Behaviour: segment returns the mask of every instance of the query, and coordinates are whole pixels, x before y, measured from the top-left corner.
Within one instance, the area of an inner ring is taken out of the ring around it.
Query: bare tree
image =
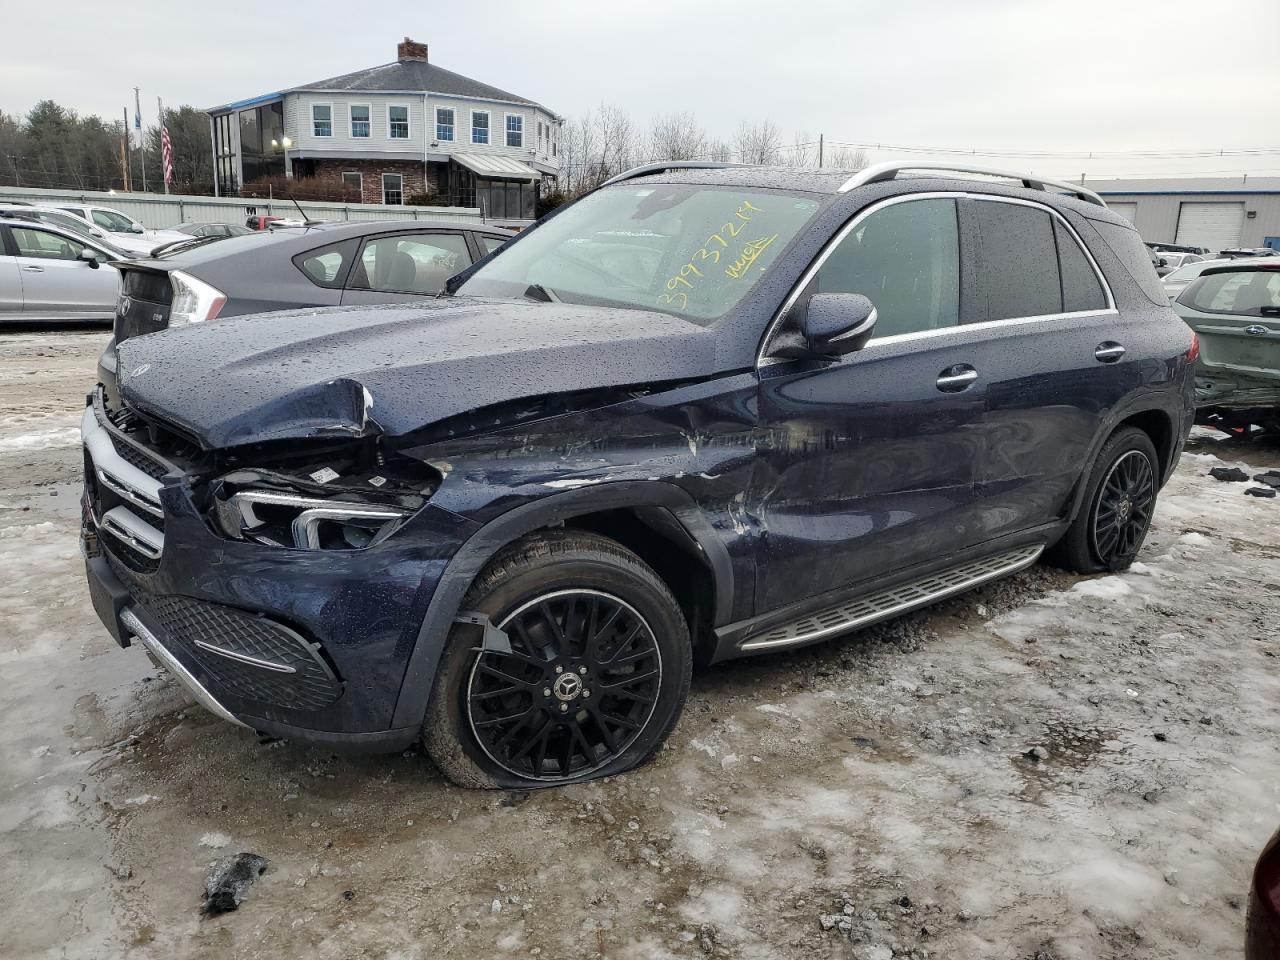
[[[735,158],[734,152],[732,147],[728,142],[718,139],[708,140],[706,151],[707,158],[716,162],[732,162]]]
[[[741,122],[734,139],[734,149],[740,162],[750,164],[775,164],[779,162],[781,147],[781,134],[776,124],[769,120],[764,120],[753,123]]]
[[[826,148],[823,166],[834,169],[855,171],[860,170],[868,165],[868,159],[865,149],[839,144]]]
[[[798,129],[793,136],[793,140],[786,162],[791,165],[802,167],[818,166],[818,149],[815,138],[811,137],[808,131]]]
[[[689,160],[701,158],[705,154],[707,146],[707,134],[691,112],[680,112],[656,116],[651,122],[647,155],[650,160]]]

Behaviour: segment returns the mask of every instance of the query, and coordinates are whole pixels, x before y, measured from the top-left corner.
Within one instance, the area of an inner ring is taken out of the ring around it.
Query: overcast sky
[[[1048,175],[1280,174],[1280,0],[890,0],[693,0],[644,3],[488,0],[484,4],[411,2],[215,2],[132,0],[122,6],[87,0],[29,3],[8,0],[4,17],[4,54],[0,61],[0,111],[22,113],[46,96],[83,112],[117,117],[141,86],[144,120],[154,121],[155,98],[206,107],[389,62],[404,34],[429,44],[433,63],[540,102],[569,117],[605,100],[625,107],[643,124],[654,114],[690,110],[712,134],[728,138],[741,120],[773,119],[789,143],[797,130],[833,140],[999,152],[1054,152],[1056,157],[977,156],[973,159]],[[1264,154],[1171,158],[1107,156],[1090,160],[1060,155],[1072,152],[1193,151],[1266,147]],[[905,156],[887,148],[870,154],[873,161]]]

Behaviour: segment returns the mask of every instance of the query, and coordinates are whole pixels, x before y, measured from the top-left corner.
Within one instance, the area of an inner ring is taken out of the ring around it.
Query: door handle
[[[36,265],[23,265],[22,270],[26,272],[39,273],[44,272],[44,268]]]
[[[936,383],[938,390],[945,392],[959,392],[968,388],[978,377],[977,369],[968,364],[957,364],[943,370],[938,377]]]
[[[1095,350],[1095,358],[1099,361],[1105,363],[1113,363],[1118,361],[1122,358],[1126,351],[1124,347],[1118,343],[1111,341],[1105,341],[1097,346]]]

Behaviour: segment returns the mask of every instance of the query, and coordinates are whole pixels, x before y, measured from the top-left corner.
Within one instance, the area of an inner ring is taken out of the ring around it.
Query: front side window
[[[509,147],[523,147],[523,117],[518,115],[508,115],[506,118],[506,145]]]
[[[332,136],[332,107],[327,104],[312,104],[313,133],[315,137],[327,138]]]
[[[1024,205],[992,201],[975,201],[971,205],[980,233],[981,264],[988,295],[988,320],[995,320],[1050,315],[1062,312],[1062,287],[1051,215],[1045,210]]]
[[[888,205],[870,214],[846,235],[818,271],[805,293],[858,293],[867,296],[878,311],[875,338],[954,326],[959,320],[959,252],[956,201],[949,199],[926,199]]]
[[[454,141],[455,132],[455,111],[451,108],[436,108],[436,140],[441,141]]]
[[[812,217],[820,204],[810,197],[779,192],[705,187],[686,184],[622,184],[587,195],[479,268],[459,290],[466,295],[552,298],[571,303],[619,306],[666,312],[706,325],[727,313],[747,296]]]
[[[401,105],[394,105],[388,107],[389,139],[409,139],[409,111],[407,106]]]
[[[396,205],[403,203],[403,176],[399,174],[383,174],[382,178],[383,190],[383,204]]]
[[[1248,316],[1280,318],[1280,269],[1265,269],[1246,272],[1210,274],[1193,286],[1183,298],[1189,300],[1192,307],[1204,312]]]
[[[57,234],[41,230],[13,227],[12,234],[20,257],[62,260],[77,260],[84,246]]]
[[[462,234],[421,234],[377,238],[367,241],[349,284],[351,288],[390,293],[419,294],[432,297],[442,290],[446,280],[470,265],[471,259]]]
[[[352,138],[370,138],[370,107],[366,105],[352,105],[350,109],[351,133]]]
[[[489,144],[489,113],[486,111],[473,111],[471,116],[472,120],[472,133],[471,137],[472,143],[479,144]]]

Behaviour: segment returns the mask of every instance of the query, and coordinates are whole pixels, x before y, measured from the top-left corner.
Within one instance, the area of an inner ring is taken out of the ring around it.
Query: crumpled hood
[[[122,396],[130,405],[181,427],[210,449],[288,438],[402,434],[466,411],[505,401],[569,391],[707,376],[717,372],[714,332],[668,314],[557,303],[470,298],[460,298],[399,305],[308,309],[253,315],[187,326],[129,340],[119,346],[118,378]]]

